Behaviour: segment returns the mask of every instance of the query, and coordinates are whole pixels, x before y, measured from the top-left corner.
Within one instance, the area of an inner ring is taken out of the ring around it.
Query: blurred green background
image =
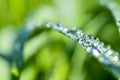
[[[111,13],[108,9],[100,4],[99,0],[0,0],[0,52],[7,55],[11,53],[13,48],[13,44],[15,39],[18,35],[15,33],[18,33],[20,29],[25,27],[27,26],[23,26],[28,22],[26,21],[32,20],[39,24],[43,23],[47,21],[48,21],[56,23],[56,22],[60,22],[69,27],[78,27],[82,28],[85,33],[90,34],[92,34],[100,38],[100,40],[104,42],[107,45],[111,45],[113,49],[120,52],[120,47],[119,42],[120,40],[117,28],[115,24],[115,22]],[[7,61],[2,58],[0,58],[0,80],[11,80],[11,74],[15,75],[16,76],[20,76],[20,80],[115,80],[119,79],[113,76],[109,71],[105,69],[103,65],[102,65],[95,59],[91,56],[86,53],[82,47],[70,39],[59,33],[54,31],[45,31],[29,40],[25,43],[25,47],[23,53],[24,57],[24,61],[22,71],[20,75],[14,62],[11,67],[10,65]],[[119,0],[115,2],[118,4]]]

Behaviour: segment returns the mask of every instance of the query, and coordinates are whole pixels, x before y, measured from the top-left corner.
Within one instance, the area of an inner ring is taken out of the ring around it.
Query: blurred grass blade
[[[113,0],[100,0],[101,4],[106,7],[110,10],[115,20],[116,24],[118,26],[119,34],[120,32],[120,2],[116,0],[117,1]]]

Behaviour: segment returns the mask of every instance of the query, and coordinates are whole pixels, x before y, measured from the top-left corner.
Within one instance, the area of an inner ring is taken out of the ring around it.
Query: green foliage
[[[14,40],[17,37],[18,29],[26,27],[26,23],[32,20],[36,22],[36,24],[40,24],[48,21],[53,22],[60,22],[70,27],[77,27],[81,28],[88,34],[92,34],[100,38],[101,41],[108,45],[111,45],[113,49],[119,52],[120,52],[120,46],[119,44],[120,40],[119,35],[118,28],[116,25],[116,20],[113,13],[109,8],[110,7],[106,7],[107,5],[103,6],[100,2],[100,0],[0,0],[0,52],[1,52],[8,55],[12,52]],[[81,47],[75,43],[70,39],[54,31],[37,32],[37,29],[36,32],[35,37],[33,37],[26,42],[25,45],[23,52],[23,66],[20,74],[18,68],[16,67],[16,63],[12,63],[10,67],[6,60],[0,58],[0,80],[10,80],[11,78],[11,74],[15,76],[16,77],[20,77],[20,80],[111,80],[109,79],[114,80],[119,79],[119,77],[117,77],[111,73],[102,65],[95,59],[84,51],[82,47]],[[120,0],[116,0],[115,3],[120,4]],[[107,1],[114,1],[112,0],[104,0]]]

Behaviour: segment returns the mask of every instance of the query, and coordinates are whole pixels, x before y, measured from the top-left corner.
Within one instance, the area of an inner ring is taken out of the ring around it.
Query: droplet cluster
[[[75,28],[71,29],[70,29],[66,27],[61,24],[57,23],[59,24],[52,24],[48,23],[47,25],[46,23],[46,27],[57,31],[67,36],[75,41],[79,44],[84,48],[85,48],[86,52],[87,52],[98,59],[100,62],[106,65],[111,65],[120,66],[120,60],[119,53],[113,50],[108,46],[108,47],[105,46],[103,42],[102,42],[97,38],[92,35],[89,35],[85,34],[80,28],[79,30]]]

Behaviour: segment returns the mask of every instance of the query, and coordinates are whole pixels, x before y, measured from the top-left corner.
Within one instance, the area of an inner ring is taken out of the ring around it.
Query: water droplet
[[[87,46],[86,51],[95,57],[99,57],[100,55],[101,54],[97,51],[98,50],[92,47],[88,47]]]
[[[63,25],[59,23],[56,24],[55,25],[54,23],[53,28],[59,31],[62,31],[63,27]]]
[[[105,54],[106,57],[109,57],[112,53],[111,49],[110,51],[109,49]]]
[[[67,35],[76,41],[80,38],[78,37],[76,29],[71,29],[67,31]]]
[[[118,60],[118,56],[114,56],[113,59],[113,61],[117,62]]]
[[[63,28],[62,31],[64,34],[67,34],[68,30],[67,28]]]
[[[45,24],[46,26],[46,27],[50,28],[52,24],[49,22]]]

